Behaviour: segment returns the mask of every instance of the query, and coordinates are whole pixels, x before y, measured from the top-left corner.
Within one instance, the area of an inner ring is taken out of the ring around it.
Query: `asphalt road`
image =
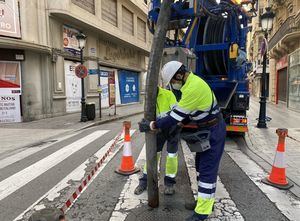
[[[20,220],[27,220],[34,210],[53,207],[60,208],[78,186],[81,180],[90,170],[97,159],[94,154],[102,148],[122,130],[122,121],[117,121],[84,130],[62,141],[52,140],[52,145],[37,152],[19,160],[1,169],[2,162],[0,159],[0,221],[7,221],[13,220],[19,216]],[[107,163],[101,172],[95,177],[91,183],[67,212],[67,217],[71,220],[77,221],[82,220],[109,220],[119,200],[122,191],[128,179],[114,172],[120,164],[122,151],[118,151]],[[220,174],[221,180],[244,220],[255,221],[261,220],[268,221],[287,220],[276,207],[233,160],[226,152],[221,163]],[[171,220],[182,220],[187,215],[192,213],[183,208],[184,202],[191,200],[186,162],[181,157],[177,191],[172,200],[162,198],[162,207],[156,211],[149,211],[147,207],[134,208],[134,212],[128,216],[127,220],[142,220],[138,218],[143,216],[150,220],[158,220],[157,217],[163,217],[167,214],[173,214]],[[144,145],[144,135],[136,131],[132,137],[132,150],[134,159],[137,159]],[[137,124],[142,115],[129,118],[132,123],[132,129],[137,129]],[[75,178],[61,184],[63,179],[73,172],[77,172]],[[227,139],[229,143],[236,143],[233,139]],[[23,215],[22,213],[29,208],[30,210]],[[139,214],[132,218],[132,214]],[[27,147],[31,149],[40,147]],[[243,145],[241,141],[237,145]],[[62,155],[52,155],[56,153]],[[72,154],[68,155],[72,150]]]

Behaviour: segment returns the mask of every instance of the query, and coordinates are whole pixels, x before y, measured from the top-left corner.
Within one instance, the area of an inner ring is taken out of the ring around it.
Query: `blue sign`
[[[120,70],[118,73],[119,80],[119,84],[121,103],[123,104],[135,102],[139,102],[139,80],[138,73],[136,72],[127,71],[123,70]]]
[[[97,75],[98,73],[98,69],[89,69],[88,71],[89,75]],[[100,70],[100,76],[103,77],[108,77],[108,73],[110,72],[106,71]]]

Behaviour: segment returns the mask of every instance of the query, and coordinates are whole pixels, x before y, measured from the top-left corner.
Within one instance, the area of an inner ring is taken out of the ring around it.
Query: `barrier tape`
[[[119,140],[122,134],[122,132],[120,132],[115,139],[113,143],[108,150],[100,160],[96,164],[92,170],[83,180],[79,186],[76,190],[71,196],[64,204],[60,209],[64,214],[65,214],[68,209],[72,206],[74,202],[79,196],[95,174],[96,174],[97,170],[99,169],[115,146]]]
[[[296,141],[296,142],[300,143],[300,141],[295,138],[290,136],[291,135],[288,135],[286,136],[292,140]]]

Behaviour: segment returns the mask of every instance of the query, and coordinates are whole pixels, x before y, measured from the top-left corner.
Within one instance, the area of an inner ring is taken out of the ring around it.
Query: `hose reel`
[[[208,17],[208,18],[205,25],[203,36],[203,44],[212,44],[225,43],[226,41],[226,28],[227,22],[225,18],[221,17]],[[213,51],[205,51],[203,54],[204,61],[204,65],[208,75],[225,75],[227,74],[228,64],[228,56],[226,50],[215,50]]]

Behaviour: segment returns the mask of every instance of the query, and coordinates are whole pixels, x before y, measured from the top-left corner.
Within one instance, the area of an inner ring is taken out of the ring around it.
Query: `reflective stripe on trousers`
[[[196,153],[195,166],[198,173],[198,196],[197,205],[194,211],[198,214],[207,215],[211,214],[214,203],[215,197],[217,176],[218,172],[219,164],[224,150],[226,131],[226,126],[223,120],[218,123],[218,124],[214,126],[210,129],[211,133],[210,141],[211,149],[200,153],[200,152]]]

